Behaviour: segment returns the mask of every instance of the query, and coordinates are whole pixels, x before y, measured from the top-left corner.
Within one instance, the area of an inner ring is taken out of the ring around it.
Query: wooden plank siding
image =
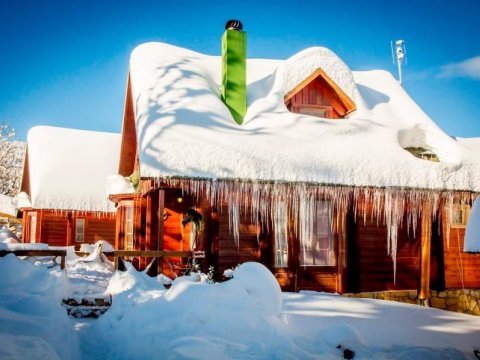
[[[70,211],[36,210],[28,210],[24,217],[24,231],[23,238],[25,242],[37,242],[46,243],[52,246],[74,246],[79,249],[81,242],[75,242],[75,219],[85,219],[84,243],[92,244],[100,240],[104,240],[115,246],[115,221],[114,214],[90,213]],[[33,215],[37,217],[36,236],[36,240],[30,239],[30,220]]]
[[[293,96],[286,103],[287,108],[291,111],[297,113],[302,113],[302,107],[314,109],[322,109],[326,111],[327,118],[338,119],[342,117],[347,113],[347,109],[331,86],[321,77],[317,77]]]
[[[65,246],[69,245],[67,241],[68,223],[68,214],[60,214],[56,215],[46,213],[42,218],[41,225],[42,231],[42,235],[41,242],[46,243],[53,246]]]
[[[259,245],[258,238],[261,232],[260,225],[257,225],[251,221],[249,212],[241,211],[239,222],[239,240],[238,244],[235,243],[233,235],[230,230],[228,211],[227,205],[222,205],[216,212],[215,220],[217,223],[215,227],[217,231],[215,235],[216,252],[218,268],[218,273],[221,274],[228,269],[233,268],[242,263],[252,261],[261,262],[262,256]]]
[[[388,290],[417,290],[420,273],[420,253],[421,225],[418,221],[414,237],[412,229],[406,230],[406,217],[403,221],[403,225],[398,232],[397,244],[396,275],[394,280],[394,266],[392,258],[388,255],[387,242],[387,236],[388,230],[381,220],[371,216],[370,212],[372,204],[361,204],[358,208],[358,217],[350,216],[348,228],[348,279],[347,292],[362,292]],[[362,212],[367,205],[367,216],[363,219]]]
[[[447,224],[443,224],[443,234],[444,258],[445,280],[445,287],[448,289],[475,288],[480,288],[480,253],[464,253],[463,249],[465,232],[465,228],[457,228],[453,227],[450,229],[449,240],[448,242],[446,237],[447,231]]]
[[[130,202],[135,208],[135,250],[190,251],[191,242],[190,225],[183,227],[181,223],[188,208],[193,207],[203,215],[205,229],[197,235],[196,249],[205,251],[206,259],[200,261],[202,271],[207,271],[209,265],[214,266],[217,280],[221,280],[224,271],[246,261],[258,261],[268,267],[277,279],[283,290],[295,291],[303,289],[333,292],[354,292],[396,290],[418,290],[420,285],[421,273],[422,218],[417,219],[416,229],[407,229],[406,213],[398,234],[397,245],[396,276],[395,280],[393,261],[387,251],[387,228],[381,220],[370,215],[373,204],[358,204],[356,217],[352,209],[343,209],[341,214],[334,214],[334,238],[336,261],[335,266],[299,266],[300,244],[293,231],[293,224],[290,218],[288,242],[288,268],[274,268],[275,243],[271,225],[263,227],[252,222],[249,209],[240,208],[240,240],[238,246],[234,241],[230,228],[227,203],[214,209],[205,198],[191,198],[178,189],[167,188],[157,189],[144,189],[142,194],[130,195]],[[480,276],[476,270],[480,265],[480,254],[463,254],[464,229],[453,229],[450,233],[450,247],[446,247],[445,224],[439,225],[439,219],[432,223],[425,221],[423,234],[430,238],[430,249],[426,248],[425,266],[431,265],[423,274],[427,279],[423,286],[438,290],[446,288],[480,287]],[[172,277],[171,264],[177,274],[186,266],[187,258],[175,257],[170,259],[170,264],[163,259],[158,270]],[[118,242],[117,250],[124,249],[123,237],[124,203],[120,202],[116,214],[123,219],[117,223]],[[141,270],[148,265],[149,259],[140,259],[133,263]],[[364,222],[363,210],[368,214]],[[459,268],[463,269],[460,275]]]

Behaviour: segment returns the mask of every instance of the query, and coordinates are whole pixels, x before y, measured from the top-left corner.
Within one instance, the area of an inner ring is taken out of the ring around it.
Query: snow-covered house
[[[397,289],[420,289],[419,298],[427,298],[430,288],[480,287],[480,273],[471,270],[480,265],[479,255],[463,253],[463,237],[469,209],[480,189],[480,153],[471,140],[452,138],[442,131],[421,109],[390,74],[384,71],[353,71],[331,50],[319,47],[307,49],[286,60],[246,59],[246,113],[240,116],[224,103],[222,84],[228,76],[221,73],[222,59],[162,43],[146,43],[136,48],[131,55],[123,123],[119,175],[139,177],[139,191],[111,194],[110,198],[117,203],[117,248],[124,249],[204,250],[206,255],[205,264],[213,265],[218,273],[247,260],[260,261],[270,268],[284,289],[310,289],[339,292]],[[181,222],[190,207],[203,215],[202,231],[182,227]]]
[[[83,243],[93,243],[99,240],[106,240],[113,245],[115,240],[115,206],[107,198],[106,180],[108,175],[117,171],[119,158],[120,134],[107,133],[42,126],[31,128],[27,137],[27,148],[20,194],[16,198],[18,207],[23,211],[23,242],[41,242],[59,246],[70,246],[74,245],[78,248]]]

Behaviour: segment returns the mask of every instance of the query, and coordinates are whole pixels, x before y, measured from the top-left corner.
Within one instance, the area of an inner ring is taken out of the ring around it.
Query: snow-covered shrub
[[[211,284],[215,283],[214,277],[215,271],[214,266],[209,266],[208,271],[206,275],[207,275],[207,283]]]
[[[20,189],[20,184],[22,175],[25,144],[17,139],[14,129],[5,124],[0,124],[0,194],[3,194],[13,196],[17,194]]]

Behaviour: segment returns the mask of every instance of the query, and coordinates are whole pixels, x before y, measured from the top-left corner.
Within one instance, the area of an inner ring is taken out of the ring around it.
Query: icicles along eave
[[[310,246],[313,235],[317,201],[325,201],[329,203],[332,232],[336,233],[345,228],[345,216],[348,211],[352,211],[356,222],[376,219],[377,225],[387,227],[387,253],[393,260],[394,281],[396,274],[397,240],[399,230],[405,227],[408,232],[413,231],[414,236],[419,220],[424,212],[434,222],[439,216],[446,226],[446,238],[449,238],[453,204],[472,204],[478,194],[468,191],[388,188],[325,185],[299,182],[268,182],[241,180],[222,180],[183,178],[155,178],[152,185],[157,188],[178,188],[198,201],[203,197],[215,208],[225,204],[228,208],[230,232],[235,243],[239,248],[240,230],[240,215],[249,213],[252,222],[268,229],[271,225],[273,233],[286,230],[275,228],[286,224],[280,224],[279,219],[285,218],[285,208],[288,208],[288,216],[293,224],[294,232],[300,243],[300,251]]]

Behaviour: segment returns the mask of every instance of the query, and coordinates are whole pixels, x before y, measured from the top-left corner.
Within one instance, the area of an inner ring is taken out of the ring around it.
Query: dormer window
[[[342,118],[356,109],[355,104],[331,78],[321,69],[317,69],[313,74],[303,81],[284,97],[285,104],[291,112],[331,119],[337,119]]]

